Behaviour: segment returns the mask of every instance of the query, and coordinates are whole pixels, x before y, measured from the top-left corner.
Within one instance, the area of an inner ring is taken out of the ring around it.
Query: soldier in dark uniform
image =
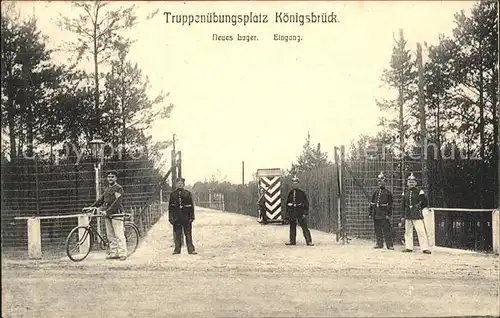
[[[393,195],[385,186],[385,177],[382,172],[378,176],[378,183],[379,187],[372,195],[370,204],[369,217],[373,219],[377,245],[374,248],[378,249],[383,248],[384,239],[388,249],[394,250],[392,236],[391,221],[393,201]]]
[[[196,254],[192,238],[192,223],[195,219],[193,199],[191,193],[187,190],[184,189],[185,178],[178,178],[176,182],[177,189],[170,194],[169,203],[169,221],[173,226],[175,241],[173,254],[180,254],[181,250],[182,231],[183,229],[185,235],[187,248],[189,254]]]
[[[261,224],[266,224],[268,223],[268,219],[267,214],[265,203],[265,197],[266,189],[263,187],[262,186],[259,190],[259,196],[258,203],[259,213],[261,217]]]
[[[296,245],[296,231],[297,223],[301,226],[305,240],[308,246],[313,246],[311,235],[307,225],[307,217],[309,213],[309,203],[305,192],[298,188],[298,185],[300,181],[296,176],[292,180],[292,188],[288,194],[286,203],[287,213],[289,217],[290,227],[289,242],[285,245]]]
[[[402,252],[412,252],[413,248],[413,229],[415,228],[417,234],[420,247],[423,253],[427,254],[431,254],[428,244],[427,235],[423,218],[422,209],[428,206],[427,196],[426,198],[424,191],[416,187],[417,183],[412,172],[407,181],[408,189],[403,195],[403,216],[401,221],[405,223],[405,248]]]

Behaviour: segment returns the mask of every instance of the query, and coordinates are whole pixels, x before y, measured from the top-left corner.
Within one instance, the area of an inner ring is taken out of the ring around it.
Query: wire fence
[[[10,256],[26,257],[28,244],[27,231],[27,221],[16,219],[16,217],[32,217],[63,216],[76,215],[81,213],[82,208],[90,205],[96,201],[96,172],[93,164],[84,162],[79,164],[65,163],[54,164],[36,160],[32,160],[13,164],[2,164],[2,205],[1,216],[2,254]],[[150,160],[123,160],[106,162],[102,171],[115,170],[118,174],[118,182],[123,188],[125,193],[123,203],[125,210],[132,214],[132,219],[138,226],[143,235],[156,223],[165,209],[165,204],[161,204],[158,188],[162,180],[162,175]],[[40,224],[43,257],[60,256],[64,251],[64,244],[69,231],[78,224],[78,217],[62,218],[55,217],[47,219],[42,219]],[[106,186],[105,173],[99,173],[101,191]],[[170,191],[169,187],[163,187],[162,198],[168,198]],[[104,222],[101,222],[101,232],[105,233]]]
[[[337,232],[341,224],[339,220],[343,218],[345,230],[350,237],[375,240],[373,221],[368,218],[369,203],[372,194],[377,188],[377,176],[382,171],[386,178],[386,186],[393,194],[393,208],[392,227],[395,244],[402,243],[404,238],[404,227],[399,225],[402,214],[402,199],[408,177],[412,172],[421,186],[423,174],[420,160],[406,159],[395,159],[387,156],[386,158],[365,158],[349,159],[344,162],[340,179],[344,185],[345,203],[343,213],[339,215],[339,187],[338,168],[335,164],[310,170],[300,175],[300,187],[307,193],[310,203],[309,227],[326,232]],[[429,198],[430,206],[437,207],[491,208],[495,207],[497,185],[495,164],[486,161],[457,159],[441,161],[431,160],[426,161],[428,186],[424,189]],[[225,210],[258,217],[258,191],[256,181],[248,184],[235,186],[229,191],[222,191]],[[466,244],[464,240],[480,241],[474,235],[488,235],[488,230],[483,230],[486,221],[476,221],[477,215],[465,214],[460,217],[462,224],[454,226],[472,228],[472,224],[479,224],[477,229],[462,232],[462,243],[457,243],[452,246],[466,246],[480,249],[489,247],[488,239],[482,243]],[[286,196],[290,188],[291,181],[290,177],[283,177],[281,194],[283,214],[286,209],[285,204]],[[444,218],[459,218],[453,214],[439,215],[440,221]],[[199,197],[206,197],[208,193],[195,193]],[[414,234],[414,245],[418,246],[418,238]],[[444,231],[437,227],[435,231]],[[457,220],[450,220],[454,225]]]

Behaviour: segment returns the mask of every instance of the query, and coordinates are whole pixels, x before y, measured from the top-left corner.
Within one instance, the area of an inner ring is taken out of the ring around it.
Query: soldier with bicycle
[[[290,225],[289,242],[285,245],[296,245],[296,228],[298,223],[301,226],[306,243],[309,246],[313,246],[311,234],[308,228],[307,223],[307,219],[309,212],[309,204],[306,193],[298,187],[300,180],[296,177],[292,177],[292,188],[289,192],[287,196],[286,207],[289,218]]]
[[[174,239],[174,250],[173,254],[180,254],[181,248],[182,232],[184,231],[188,253],[191,254],[196,254],[194,244],[193,246],[192,231],[192,223],[195,219],[193,199],[190,191],[184,189],[185,178],[177,178],[176,183],[176,189],[170,194],[169,203],[169,222],[173,225]]]
[[[106,233],[109,243],[109,247],[107,259],[116,259],[125,260],[127,257],[127,248],[124,230],[124,221],[122,216],[113,216],[119,214],[123,214],[124,211],[122,202],[124,193],[122,186],[117,183],[118,172],[114,171],[109,171],[106,176],[108,182],[108,186],[104,191],[103,195],[91,206],[84,209],[90,209],[94,207],[99,207],[104,206],[105,210],[103,211],[105,223]]]
[[[394,250],[393,243],[391,223],[391,219],[393,207],[393,194],[385,186],[385,177],[381,171],[377,178],[379,188],[373,192],[370,203],[369,214],[369,218],[373,218],[375,234],[376,236],[376,244],[375,249],[383,248],[384,240],[386,244],[387,249]]]

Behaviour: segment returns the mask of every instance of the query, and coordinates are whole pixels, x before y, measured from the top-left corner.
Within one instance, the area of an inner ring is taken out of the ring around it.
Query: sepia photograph
[[[333,1],[225,0],[187,1],[9,1],[1,2],[1,212],[2,318],[245,317],[500,317],[500,209],[499,4],[496,0],[430,1],[337,0]]]

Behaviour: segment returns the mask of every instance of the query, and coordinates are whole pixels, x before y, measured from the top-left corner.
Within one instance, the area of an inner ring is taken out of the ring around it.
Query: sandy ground
[[[274,225],[260,226],[253,217],[198,208],[193,234],[198,255],[188,255],[184,248],[181,255],[171,255],[172,231],[167,219],[163,218],[153,227],[136,252],[127,261],[105,261],[102,254],[94,253],[83,262],[74,263],[67,259],[44,261],[16,261],[2,259],[2,317],[271,317],[325,316],[330,317],[376,316],[385,317],[488,315],[495,316],[499,314],[499,263],[498,256],[439,248],[435,248],[432,255],[418,253],[401,253],[402,246],[395,250],[372,250],[373,242],[353,240],[348,246],[335,242],[335,235],[311,230],[315,246],[306,247],[299,227],[297,241],[299,245],[293,247],[283,246],[288,237],[288,226]]]

